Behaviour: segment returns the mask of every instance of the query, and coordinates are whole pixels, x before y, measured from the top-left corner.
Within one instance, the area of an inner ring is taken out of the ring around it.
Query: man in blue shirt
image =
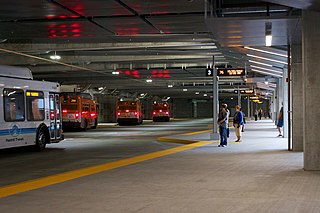
[[[235,109],[236,111],[234,115],[234,117],[233,124],[236,130],[236,132],[237,140],[234,142],[241,142],[241,133],[242,127],[244,123],[243,114],[240,110],[242,108],[238,105],[236,105]]]
[[[219,129],[220,137],[220,145],[217,146],[222,147],[228,146],[227,145],[227,135],[228,121],[228,117],[227,106],[224,104],[223,104],[219,113],[218,120]]]

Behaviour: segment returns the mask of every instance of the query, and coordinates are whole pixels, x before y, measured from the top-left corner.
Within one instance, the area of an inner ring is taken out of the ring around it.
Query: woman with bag
[[[234,115],[233,122],[234,128],[235,126],[237,139],[235,142],[241,142],[241,134],[242,126],[244,123],[243,117],[243,113],[240,110],[240,106],[238,105],[236,105],[235,109],[236,111]]]

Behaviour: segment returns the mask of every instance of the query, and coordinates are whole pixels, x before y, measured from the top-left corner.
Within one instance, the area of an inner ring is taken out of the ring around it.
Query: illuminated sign
[[[206,70],[206,76],[213,76],[213,68],[209,68],[207,69]]]
[[[240,93],[243,94],[254,94],[254,90],[240,90]]]
[[[31,97],[39,97],[39,93],[37,92],[26,92],[26,96]]]
[[[152,69],[151,74],[150,72],[152,78],[170,78],[170,71],[166,69],[164,70],[158,69],[160,70],[157,69],[153,70]],[[137,70],[117,70],[116,72],[120,74],[121,75],[125,74],[123,75],[131,76],[135,78],[140,78],[141,71]],[[148,74],[149,76],[149,73]]]
[[[251,97],[250,98],[250,99],[255,100],[259,99],[259,97],[255,96]]]
[[[70,103],[77,103],[77,99],[70,99]]]
[[[217,75],[220,76],[234,76],[238,77],[245,76],[245,69],[243,68],[238,68],[234,69],[230,68],[219,68],[217,71]]]

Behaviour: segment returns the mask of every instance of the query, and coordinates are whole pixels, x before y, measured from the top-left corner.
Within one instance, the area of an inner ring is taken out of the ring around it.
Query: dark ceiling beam
[[[123,7],[126,8],[126,9],[134,14],[147,24],[156,30],[161,34],[164,33],[161,30],[154,25],[148,20],[145,17],[145,16],[139,14],[139,13],[129,6],[122,1],[120,0],[113,0],[118,3]]]

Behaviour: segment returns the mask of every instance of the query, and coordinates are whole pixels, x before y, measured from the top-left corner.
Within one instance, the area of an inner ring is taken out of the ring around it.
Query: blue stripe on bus
[[[20,135],[23,134],[27,134],[36,133],[37,129],[38,128],[22,128],[18,129],[20,130]],[[6,129],[4,130],[0,130],[0,136],[4,136],[11,135],[10,131],[12,130],[10,129]]]

